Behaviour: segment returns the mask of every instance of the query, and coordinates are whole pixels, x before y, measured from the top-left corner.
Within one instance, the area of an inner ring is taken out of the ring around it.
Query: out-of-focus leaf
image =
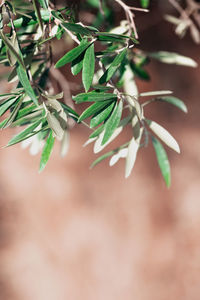
[[[113,155],[111,159],[110,160],[109,165],[112,166],[116,164],[120,158],[126,158],[126,157],[128,153],[128,148],[122,148],[124,149],[120,149],[118,153]]]
[[[17,98],[12,98],[6,101],[2,104],[0,106],[0,116],[1,116],[14,104],[17,100]]]
[[[150,53],[149,56],[160,61],[164,63],[173,64],[181,65],[191,67],[197,67],[197,63],[192,59],[188,57],[181,55],[177,53],[164,51],[158,51],[160,52]]]
[[[128,146],[128,152],[126,158],[125,174],[125,178],[127,178],[129,177],[134,166],[136,160],[137,154],[140,144],[141,136],[142,138],[143,129],[140,129],[140,131],[139,135],[137,139],[135,139],[135,137],[132,138]]]
[[[144,8],[148,8],[150,3],[150,0],[140,0],[141,6]]]
[[[112,113],[107,121],[106,120],[105,127],[104,126],[105,130],[104,136],[102,141],[102,145],[104,145],[110,138],[114,132],[115,130],[118,126],[121,118],[123,106],[122,100],[120,100],[118,104],[117,103]]]
[[[90,168],[92,168],[98,164],[102,161],[115,153],[115,151],[111,151],[109,152],[104,154],[98,158],[91,164]]]
[[[44,9],[48,9],[48,0],[39,0],[40,4]]]
[[[187,113],[187,108],[183,101],[175,97],[172,96],[168,97],[160,97],[155,100],[167,102],[171,104],[172,104],[177,107],[184,112]]]
[[[171,182],[171,174],[169,161],[165,150],[160,142],[154,137],[152,137],[152,141],[156,154],[158,163],[162,174],[164,179],[167,186],[168,187],[170,186]]]
[[[160,91],[155,91],[145,92],[138,94],[142,97],[155,96],[164,95],[169,95],[173,93],[172,91],[168,90],[162,90]]]
[[[172,136],[167,130],[157,123],[153,121],[145,119],[145,120],[149,126],[149,127],[164,143],[169,147],[178,153],[180,153],[180,149],[178,144],[174,138]]]
[[[40,125],[42,120],[40,120],[42,119],[38,120],[32,124],[25,128],[25,129],[15,136],[8,142],[7,147],[18,143],[31,136],[32,136],[38,132],[34,132],[34,128],[35,129]]]
[[[55,140],[55,137],[53,137],[52,130],[51,130],[44,146],[41,156],[40,164],[40,168],[39,171],[41,172],[45,167],[49,159],[52,152]]]
[[[85,52],[84,58],[83,61],[82,79],[83,84],[86,92],[89,90],[92,83],[93,77],[94,76],[95,64],[94,46],[94,44],[93,44],[89,46]]]
[[[55,66],[57,68],[59,68],[70,62],[71,62],[75,59],[84,51],[85,51],[90,44],[90,42],[85,42],[87,41],[83,40],[82,41],[79,46],[78,46],[74,48],[68,52],[59,60],[58,61]]]
[[[137,100],[138,96],[138,91],[136,83],[134,78],[134,74],[129,65],[127,65],[123,77],[124,81],[123,82],[123,87],[124,91],[127,95],[134,96]]]
[[[39,25],[41,30],[43,30],[43,23],[40,11],[40,6],[37,0],[32,0],[33,5],[35,12],[38,22]]]

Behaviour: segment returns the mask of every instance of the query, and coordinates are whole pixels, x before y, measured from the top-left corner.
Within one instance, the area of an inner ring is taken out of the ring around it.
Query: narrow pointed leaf
[[[197,67],[198,64],[192,59],[188,57],[181,55],[177,53],[164,51],[158,51],[160,52],[150,53],[149,56],[160,61],[164,63],[173,64],[181,65],[191,67]]]
[[[89,102],[104,101],[108,100],[117,99],[117,95],[116,94],[100,92],[96,92],[92,91],[93,92],[86,93],[82,93],[72,97],[76,102],[76,103]]]
[[[168,187],[170,186],[171,182],[171,174],[169,161],[165,150],[161,143],[154,137],[152,137],[152,141],[156,154],[158,163],[162,174],[164,179],[167,186]]]
[[[124,58],[127,52],[127,50],[125,49],[117,55],[111,64],[103,75],[99,80],[99,83],[102,84],[109,81],[114,74],[116,72]]]
[[[135,139],[135,137],[132,138],[129,144],[128,149],[128,153],[126,157],[125,175],[125,178],[127,178],[129,177],[134,166],[136,160],[137,154],[140,144],[141,136],[142,138],[143,129],[140,129],[140,133],[137,139]]]
[[[174,92],[167,90],[163,90],[159,91],[153,91],[140,93],[140,96],[143,97],[153,96],[166,95],[172,94]]]
[[[115,104],[115,100],[114,102],[112,102],[104,108],[103,109],[103,110],[98,113],[95,114],[92,118],[90,122],[90,127],[93,128],[97,126],[101,123],[106,120],[112,111]]]
[[[94,44],[93,44],[89,46],[85,52],[83,63],[82,80],[86,93],[90,88],[94,76],[95,64],[94,45]]]
[[[115,130],[118,126],[121,118],[123,106],[122,100],[121,99],[118,105],[117,103],[111,115],[105,124],[105,131],[104,136],[102,141],[102,145],[104,145],[110,138],[114,132]]]
[[[82,70],[83,66],[83,60],[84,56],[83,54],[85,53],[83,53],[80,55],[75,59],[71,62],[71,71],[73,75],[76,75]]]
[[[173,137],[167,130],[157,123],[153,121],[145,119],[145,120],[149,126],[149,127],[164,143],[169,147],[178,153],[180,153],[180,149],[178,144],[177,142]]]
[[[41,172],[45,167],[49,159],[52,152],[55,140],[54,136],[53,138],[52,130],[51,130],[44,146],[41,157],[40,163],[40,167],[39,171]]]
[[[59,60],[58,61],[55,66],[57,68],[59,68],[70,62],[71,62],[79,56],[82,52],[86,50],[86,49],[90,44],[90,43],[83,40],[80,44],[80,45],[75,48],[74,48],[68,52]]]
[[[167,102],[171,104],[172,104],[177,107],[184,112],[187,113],[187,108],[183,101],[177,98],[172,96],[167,96],[169,97],[160,97],[155,100]]]
[[[115,151],[111,151],[107,153],[106,153],[99,157],[91,164],[90,168],[92,168],[98,164],[102,161],[115,153]]]
[[[38,105],[38,101],[34,91],[31,85],[26,72],[23,68],[23,67],[19,65],[17,69],[17,72],[20,82],[22,85],[26,93],[36,105]]]
[[[70,31],[78,34],[85,35],[90,35],[88,36],[92,35],[92,31],[86,27],[83,26],[79,24],[69,23],[65,23],[67,22],[61,24],[63,25],[63,26]]]
[[[80,122],[89,117],[92,115],[93,115],[102,110],[103,108],[113,102],[111,101],[104,101],[100,102],[96,102],[87,108],[80,116],[78,121]]]
[[[12,105],[17,101],[17,98],[12,98],[8,100],[7,101],[0,105],[0,116],[2,116],[10,107]]]

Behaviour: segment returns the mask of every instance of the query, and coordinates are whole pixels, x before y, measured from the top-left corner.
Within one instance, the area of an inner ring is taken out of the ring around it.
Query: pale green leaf
[[[187,108],[183,101],[175,97],[171,96],[167,97],[160,97],[155,100],[157,100],[167,102],[171,104],[172,104],[177,107],[184,112],[187,113]]]
[[[160,52],[150,53],[149,56],[160,61],[164,63],[173,64],[181,65],[191,67],[197,67],[198,64],[192,59],[188,57],[181,55],[177,53],[164,51],[158,51]]]
[[[180,153],[180,149],[178,144],[177,142],[173,137],[167,130],[157,123],[153,121],[145,119],[145,120],[149,126],[149,127],[164,143],[169,147],[178,153]]]

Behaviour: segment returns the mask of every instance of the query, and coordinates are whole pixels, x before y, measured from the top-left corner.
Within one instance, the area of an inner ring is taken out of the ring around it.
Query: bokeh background
[[[176,96],[184,100],[188,107],[188,115],[166,104],[151,104],[147,112],[148,117],[161,123],[175,136],[181,147],[181,155],[167,149],[172,168],[172,185],[170,189],[166,188],[160,174],[154,152],[151,146],[140,151],[134,170],[128,179],[124,180],[124,161],[120,161],[117,165],[110,168],[106,160],[94,169],[89,171],[89,166],[96,157],[92,151],[92,146],[82,147],[88,136],[88,129],[78,125],[72,129],[69,153],[63,160],[59,155],[59,143],[55,148],[51,159],[43,173],[38,174],[39,156],[30,156],[28,150],[22,150],[20,144],[0,151],[0,300],[121,300],[200,300],[200,128],[199,119],[200,107],[199,103],[200,85],[199,67],[195,69],[152,62],[148,67],[152,80],[148,82],[138,81],[140,91],[167,89],[173,90]],[[137,19],[142,49],[151,51],[162,50],[174,51],[193,58],[200,64],[199,49],[188,34],[182,41],[174,35],[173,26],[162,19],[163,12],[171,10],[170,6],[160,4],[168,1],[154,1],[149,15],[137,14]],[[14,133],[12,129],[0,132],[0,145],[4,146]],[[123,13],[114,4],[116,22],[123,18]],[[66,50],[64,46],[55,48],[55,56],[61,56]],[[2,78],[0,85],[1,93],[10,88]],[[68,70],[64,68],[63,73],[70,81],[74,80]],[[87,11],[87,18],[92,15]]]

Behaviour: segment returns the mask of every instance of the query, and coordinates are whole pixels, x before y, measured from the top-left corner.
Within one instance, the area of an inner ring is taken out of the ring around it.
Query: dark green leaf
[[[40,167],[39,171],[41,172],[45,167],[49,159],[52,152],[55,140],[54,136],[53,138],[52,130],[51,130],[47,139],[44,147],[42,153],[40,163]]]
[[[160,97],[155,100],[167,102],[171,104],[172,104],[177,107],[184,112],[187,113],[187,108],[183,101],[175,97],[171,96],[167,97]]]
[[[91,91],[93,92],[86,93],[82,93],[72,97],[76,102],[76,103],[89,102],[104,101],[113,99],[117,99],[117,95],[116,94],[108,93],[99,92]]]
[[[80,122],[89,117],[92,115],[96,114],[96,113],[101,111],[103,108],[113,102],[111,101],[104,101],[102,102],[96,102],[87,108],[80,116],[78,121]]]
[[[171,183],[171,179],[170,166],[168,158],[165,150],[161,143],[154,137],[152,137],[152,141],[156,154],[158,163],[162,174],[164,179],[167,186],[168,187],[169,187]]]
[[[125,49],[117,55],[111,64],[103,75],[99,80],[99,83],[102,84],[109,81],[116,71],[120,65],[124,58],[127,53],[127,49]]]
[[[22,104],[23,98],[22,96],[21,98],[15,106],[7,120],[7,122],[5,123],[3,128],[6,128],[11,125],[11,124],[15,118]]]
[[[110,41],[112,42],[117,41],[115,42],[125,41],[125,39],[129,39],[129,36],[122,35],[118,34],[116,34],[105,32],[96,32],[95,35],[97,36],[99,40],[104,41]]]
[[[35,13],[37,17],[38,23],[42,31],[43,29],[43,23],[40,11],[40,6],[37,0],[32,0],[33,5],[35,12]]]
[[[82,26],[83,25],[71,23],[62,23],[63,26],[67,29],[75,33],[83,35],[91,35],[92,33],[92,31],[91,30],[87,28]]]
[[[55,67],[58,68],[59,68],[70,62],[71,62],[79,56],[82,52],[86,50],[86,49],[90,44],[91,43],[84,41],[86,40],[82,40],[82,41],[78,47],[74,48],[68,52],[56,63]]]
[[[105,131],[103,139],[101,145],[104,145],[110,138],[114,132],[115,130],[118,126],[119,125],[122,113],[123,105],[122,100],[119,100],[121,101],[117,104],[116,105],[111,115],[107,121],[106,121],[104,129],[105,129]]]
[[[93,77],[94,76],[95,64],[94,46],[94,44],[93,44],[89,46],[85,52],[83,63],[82,80],[86,93],[89,90],[92,83]]]
[[[71,62],[71,71],[73,75],[77,75],[81,70],[83,66],[83,60],[84,56],[83,54],[85,53],[83,53],[80,55],[75,59]]]
[[[23,67],[19,65],[17,69],[17,72],[20,82],[24,88],[24,89],[27,94],[36,105],[38,105],[38,101],[34,91],[31,85],[26,72],[23,68]]]
[[[106,105],[106,107],[98,113],[95,114],[95,116],[93,116],[90,122],[90,127],[92,128],[97,126],[101,123],[106,120],[112,111],[115,104],[115,100],[114,102],[109,103],[111,104]]]

